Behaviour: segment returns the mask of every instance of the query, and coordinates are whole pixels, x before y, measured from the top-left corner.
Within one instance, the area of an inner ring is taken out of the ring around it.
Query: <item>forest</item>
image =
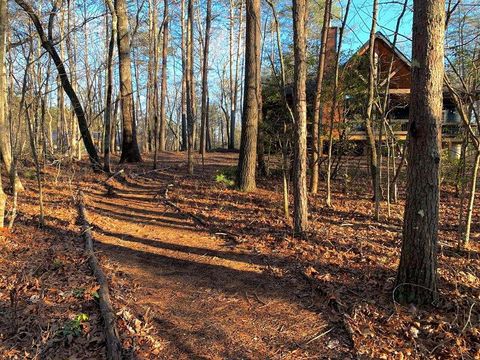
[[[480,4],[469,0],[0,0],[0,359],[480,359],[480,214],[478,181],[480,164]]]

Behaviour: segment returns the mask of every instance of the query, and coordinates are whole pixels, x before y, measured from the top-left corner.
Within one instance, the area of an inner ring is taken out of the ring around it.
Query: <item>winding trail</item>
[[[308,340],[331,328],[332,324],[320,314],[310,310],[304,304],[294,282],[273,271],[264,255],[242,251],[226,244],[223,240],[212,235],[186,215],[165,204],[162,200],[162,190],[168,184],[141,177],[127,177],[128,181],[115,181],[115,196],[107,197],[103,188],[94,186],[85,190],[88,209],[98,250],[115,266],[115,276],[128,277],[134,301],[133,308],[140,314],[144,314],[147,308],[153,314],[152,323],[155,333],[163,344],[158,358],[173,359],[281,359],[327,358],[326,352],[335,351],[340,358],[348,358],[342,338],[341,331],[333,331],[306,344]]]

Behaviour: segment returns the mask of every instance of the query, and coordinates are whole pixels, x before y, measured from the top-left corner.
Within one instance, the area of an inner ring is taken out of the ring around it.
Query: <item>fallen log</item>
[[[95,276],[100,287],[98,292],[99,296],[99,304],[101,315],[103,319],[106,339],[107,357],[110,360],[118,360],[122,358],[122,348],[116,324],[116,318],[115,313],[111,304],[107,278],[101,267],[97,258],[94,252],[92,235],[91,231],[91,227],[88,221],[86,212],[84,196],[82,191],[78,191],[78,204],[79,220],[82,231],[82,235],[85,241],[85,252],[88,257],[88,261],[91,269]]]

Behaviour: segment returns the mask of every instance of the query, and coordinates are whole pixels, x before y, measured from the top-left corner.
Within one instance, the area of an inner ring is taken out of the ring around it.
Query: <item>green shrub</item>
[[[232,187],[235,185],[236,171],[236,167],[230,167],[217,171],[217,172],[215,176],[215,181],[218,183],[226,185],[228,187]]]
[[[59,332],[60,335],[64,337],[80,336],[83,332],[83,328],[82,323],[86,322],[89,320],[89,316],[87,314],[81,313],[77,315],[76,315],[74,319],[72,320],[67,321],[63,327]]]

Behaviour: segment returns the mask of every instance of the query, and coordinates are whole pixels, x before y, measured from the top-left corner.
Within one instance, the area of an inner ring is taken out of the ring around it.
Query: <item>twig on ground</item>
[[[330,328],[330,329],[320,333],[317,335],[316,335],[301,345],[301,346],[305,346],[322,337],[329,333],[333,330],[334,330],[334,327]]]

